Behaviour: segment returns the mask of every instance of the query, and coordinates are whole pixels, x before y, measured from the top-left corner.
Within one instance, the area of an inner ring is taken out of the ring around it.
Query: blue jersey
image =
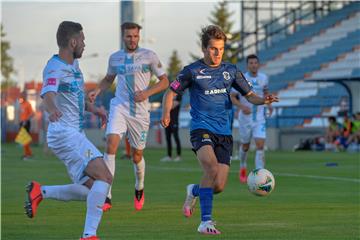
[[[250,83],[245,78],[241,72],[237,70],[236,65],[223,62],[219,67],[211,67],[205,64],[203,60],[199,60],[185,67],[178,75],[175,81],[170,86],[171,89],[178,94],[182,94],[186,88],[189,88],[191,109],[190,113],[192,118],[190,130],[201,129],[206,129],[216,134],[231,135],[231,125],[230,115],[232,104],[230,97],[230,91],[232,87],[244,95],[248,94],[252,88]]]

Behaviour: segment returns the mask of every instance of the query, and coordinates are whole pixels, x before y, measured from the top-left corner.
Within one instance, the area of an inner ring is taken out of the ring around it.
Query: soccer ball
[[[247,180],[248,188],[250,192],[258,196],[266,196],[270,194],[273,190],[275,186],[275,180],[271,172],[265,169],[263,169],[259,168],[254,170],[249,173]]]

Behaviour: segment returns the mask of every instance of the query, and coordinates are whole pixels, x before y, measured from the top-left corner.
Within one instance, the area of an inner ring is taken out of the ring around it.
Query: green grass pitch
[[[182,163],[162,163],[158,160],[165,155],[165,149],[145,149],[145,157],[147,165],[145,183],[145,203],[143,211],[135,212],[133,208],[133,200],[134,184],[133,167],[130,161],[117,159],[116,176],[113,187],[113,208],[104,214],[98,233],[102,240],[133,239],[236,239],[282,239],[286,240],[301,239],[342,239],[360,239],[360,179],[359,175],[360,155],[343,153],[283,152],[266,152],[267,167],[275,176],[276,186],[274,191],[268,198],[257,197],[249,193],[246,186],[239,183],[237,174],[239,162],[235,160],[232,164],[227,186],[224,192],[214,197],[213,216],[223,234],[219,236],[201,236],[197,232],[200,216],[200,208],[198,204],[192,219],[183,218],[181,209],[185,195],[185,186],[190,183],[198,183],[201,175],[200,168],[191,150],[184,150]],[[30,180],[36,180],[43,184],[53,185],[70,183],[64,166],[56,157],[43,154],[40,147],[34,147],[35,158],[29,161],[19,160],[23,150],[14,144],[4,144],[2,148],[2,187],[1,206],[2,226],[1,239],[12,240],[22,240],[79,239],[83,229],[86,202],[61,202],[47,199],[42,202],[34,219],[29,219],[24,215],[23,204],[25,197],[25,185]],[[249,169],[253,166],[253,152],[249,156]],[[336,162],[339,166],[331,167],[324,166],[329,162]]]

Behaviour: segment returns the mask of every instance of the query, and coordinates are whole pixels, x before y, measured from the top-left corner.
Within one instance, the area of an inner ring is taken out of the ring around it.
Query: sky
[[[93,1],[78,1],[74,2],[68,1],[57,2],[51,1],[2,1],[1,19],[6,35],[5,39],[11,42],[9,53],[14,59],[14,66],[17,72],[14,78],[21,87],[25,81],[35,80],[42,81],[42,71],[48,59],[58,51],[55,38],[57,27],[61,21],[68,20],[80,22],[84,29],[86,48],[80,63],[81,68],[85,76],[85,81],[97,81],[106,74],[108,56],[119,49],[120,5],[118,1],[97,2]],[[198,42],[198,33],[202,27],[209,24],[209,18],[218,1],[197,1],[150,1],[142,2],[141,13],[143,17],[141,39],[141,46],[154,50],[158,55],[166,68],[173,49],[177,51],[184,66],[191,62],[190,52],[201,56],[201,51]],[[236,13],[239,8],[239,4],[230,4],[228,8]],[[234,31],[240,20],[239,14],[235,14],[232,19],[235,23]]]

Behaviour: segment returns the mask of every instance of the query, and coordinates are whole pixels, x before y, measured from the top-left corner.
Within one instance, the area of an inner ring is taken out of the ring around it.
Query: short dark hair
[[[221,28],[215,25],[210,25],[203,28],[202,27],[201,38],[201,43],[203,48],[207,48],[208,44],[211,39],[224,40],[224,43],[226,43],[227,38],[225,34]]]
[[[78,23],[70,21],[64,21],[62,22],[61,22],[58,28],[56,36],[57,40],[57,43],[59,47],[67,47],[70,39],[75,35],[80,33],[83,29],[80,23]]]
[[[246,59],[247,64],[248,63],[250,59],[257,59],[258,63],[259,61],[259,59],[257,55],[253,54],[249,55],[248,55]]]
[[[126,28],[127,29],[135,29],[135,28],[139,30],[143,28],[138,24],[133,22],[124,22],[121,26],[121,33],[123,34]]]

